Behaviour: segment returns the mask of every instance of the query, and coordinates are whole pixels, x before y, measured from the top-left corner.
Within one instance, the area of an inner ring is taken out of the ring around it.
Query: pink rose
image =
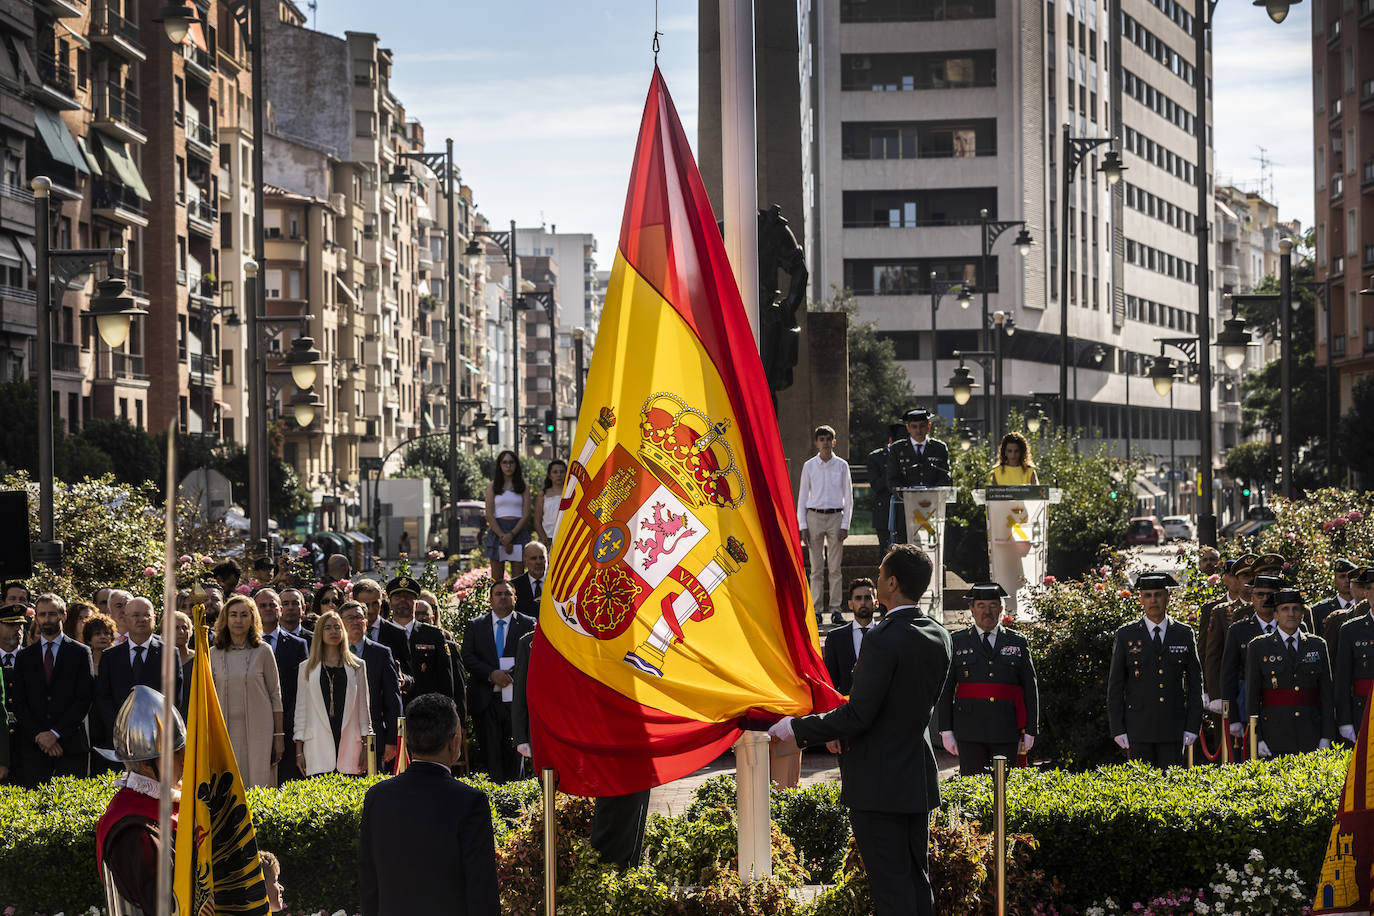
[[[156,575],[157,571],[153,566],[146,566],[143,571],[143,575],[147,577],[152,577]]]
[[[1332,526],[1336,528],[1342,527],[1346,525],[1348,520],[1344,517],[1337,517],[1331,521]]]
[[[213,565],[213,561],[212,557],[208,556],[204,556],[200,559],[203,566],[209,567]]]
[[[1322,523],[1322,531],[1325,533],[1329,533],[1332,529],[1332,525],[1330,521]]]
[[[1057,580],[1054,576],[1050,575],[1046,575],[1042,581],[1043,586],[1051,586],[1055,584]]]
[[[429,560],[436,561],[442,558],[442,553],[438,550],[432,550],[428,552],[427,557]]]
[[[310,552],[309,548],[305,547],[301,547],[298,551],[298,555],[304,557],[309,556]]]
[[[1098,583],[1094,584],[1093,589],[1098,592],[1105,592],[1106,586],[1102,583]]]
[[[252,594],[252,586],[248,585],[241,585],[236,588],[235,594],[249,596]]]
[[[1358,522],[1363,520],[1363,514],[1358,510],[1353,510],[1348,513],[1347,518],[1352,522]]]
[[[1004,614],[1002,621],[1002,626],[1011,626],[1014,622],[1014,617],[1010,614]]]
[[[1220,581],[1220,575],[1215,573],[1209,576],[1205,582],[1209,585],[1217,585]]]
[[[1127,598],[1131,597],[1131,593],[1129,589],[1125,588],[1121,588],[1119,592],[1119,597]]]
[[[181,555],[178,559],[178,563],[184,565],[192,562],[192,557],[188,555]]]

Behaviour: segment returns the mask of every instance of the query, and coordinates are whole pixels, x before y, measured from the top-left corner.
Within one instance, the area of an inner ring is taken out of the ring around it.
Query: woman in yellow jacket
[[[1004,486],[1031,485],[1039,484],[1035,466],[1030,454],[1026,438],[1019,432],[1010,432],[1005,435],[1001,442],[999,453],[999,461],[991,470],[991,480],[995,485]]]

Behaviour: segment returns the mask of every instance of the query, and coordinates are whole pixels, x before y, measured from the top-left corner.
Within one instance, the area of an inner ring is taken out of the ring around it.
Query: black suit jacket
[[[823,653],[823,660],[834,686],[840,693],[848,695],[851,689],[853,670],[857,660],[853,643],[853,632],[857,624],[852,622],[850,624],[830,630],[826,635]],[[870,627],[878,625],[876,620],[870,623]]]
[[[53,676],[50,685],[45,678],[42,641],[35,642],[19,652],[15,662],[16,699],[14,705],[22,741],[26,747],[42,732],[50,730],[57,732],[64,754],[84,753],[90,750],[84,721],[93,703],[95,685],[89,648],[63,635],[60,639],[55,657]]]
[[[1236,721],[1239,713],[1240,682],[1245,673],[1247,649],[1250,641],[1259,636],[1264,635],[1263,626],[1255,615],[1251,615],[1232,624],[1228,628],[1222,656],[1220,672],[1220,694],[1218,698],[1230,701],[1231,721]]]
[[[447,768],[419,760],[398,776],[376,783],[366,793],[361,818],[358,859],[358,882],[363,916],[499,916],[500,912],[490,803],[485,793],[453,778]],[[401,846],[424,850],[424,862],[422,866],[397,853]]]
[[[102,734],[112,736],[115,717],[126,698],[136,684],[141,684],[162,692],[162,639],[153,635],[143,661],[141,678],[134,680],[131,654],[128,642],[113,646],[102,653],[95,685],[95,708],[103,730]],[[182,694],[182,667],[179,661],[174,665],[176,681],[173,703],[178,703]]]
[[[1116,632],[1108,686],[1109,720],[1112,737],[1125,733],[1131,742],[1182,744],[1184,732],[1200,733],[1202,717],[1201,671],[1191,628],[1171,618],[1162,638],[1162,651],[1157,651],[1143,619],[1121,627]]]
[[[1366,696],[1356,691],[1356,681],[1374,678],[1374,618],[1367,612],[1348,620],[1340,627],[1333,666],[1336,701],[1335,715],[1337,726],[1352,725],[1358,733],[1362,725]]]
[[[449,652],[449,645],[443,631],[435,625],[416,622],[408,638],[408,647],[411,659],[413,683],[406,695],[407,700],[433,691],[455,699],[461,713],[464,703],[457,697],[454,680],[454,671]]]
[[[952,485],[948,449],[943,441],[929,437],[925,441],[922,457],[918,460],[910,438],[900,439],[890,445],[888,450],[887,483],[890,492],[902,487],[931,487]]]
[[[852,809],[906,814],[932,811],[939,807],[938,771],[928,736],[930,717],[945,681],[951,658],[951,637],[942,625],[910,606],[892,610],[869,634],[854,673],[849,702],[825,714],[794,719],[793,730],[801,748],[839,739],[843,742],[841,801]]]
[[[876,531],[887,531],[890,498],[891,494],[887,481],[888,447],[882,446],[871,451],[866,457],[866,467],[872,502],[872,519]]]
[[[529,574],[525,573],[509,580],[516,594],[515,612],[537,619],[539,612],[539,601],[534,598],[532,580]],[[543,587],[547,587],[547,576],[542,581]]]
[[[380,766],[384,753],[384,746],[397,743],[397,721],[402,709],[398,676],[391,652],[385,646],[364,637],[361,656],[366,668],[369,693],[369,708],[373,730],[378,737],[377,757]]]
[[[409,644],[405,628],[387,619],[378,617],[379,628],[378,635],[374,640],[387,647],[391,652],[398,667],[402,693],[408,694],[413,680]],[[370,624],[367,629],[367,638],[372,638],[372,627]]]
[[[513,681],[512,724],[512,743],[517,746],[521,744],[530,742],[530,735],[526,689],[529,663],[534,634],[533,630],[520,638],[515,654],[515,666],[512,673]]]
[[[1326,619],[1328,615],[1341,609],[1340,601],[1338,596],[1333,596],[1314,604],[1309,609],[1309,615],[1312,619],[1313,627],[1312,631],[1314,635],[1320,635]],[[1327,647],[1334,651],[1334,646]]]
[[[278,668],[283,709],[283,728],[287,748],[292,748],[294,739],[294,717],[297,695],[297,675],[299,667],[309,658],[309,647],[306,642],[277,628],[276,633],[274,655]]]
[[[499,667],[499,659],[496,653],[492,612],[469,621],[465,625],[461,654],[463,663],[469,673],[468,696],[468,711],[475,716],[485,711],[497,695],[489,680],[491,673]],[[505,638],[504,655],[514,657],[520,638],[534,629],[535,619],[514,611],[508,619],[510,623]]]

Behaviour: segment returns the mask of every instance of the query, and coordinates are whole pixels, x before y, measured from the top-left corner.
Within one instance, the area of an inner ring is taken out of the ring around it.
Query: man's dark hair
[[[23,581],[13,580],[4,583],[3,591],[0,594],[7,594],[11,588],[18,588],[23,590],[25,595],[25,603],[31,603],[32,599],[32,593]]]
[[[429,756],[438,753],[457,733],[459,726],[457,707],[452,699],[440,693],[428,693],[413,699],[405,708],[405,738],[408,751],[413,755]]]
[[[236,561],[229,559],[214,566],[211,571],[216,578],[225,577],[231,577],[237,580],[241,578],[242,572],[240,566]]]
[[[813,441],[823,435],[827,435],[833,439],[836,435],[834,428],[828,425],[821,425],[816,427],[813,434]]]
[[[913,602],[918,602],[929,587],[933,573],[933,563],[921,547],[913,544],[893,544],[881,563],[886,575],[896,578],[899,589],[904,597]]]
[[[850,581],[847,593],[847,597],[852,599],[856,588],[866,587],[872,589],[875,587],[873,581],[868,578],[857,578]]]

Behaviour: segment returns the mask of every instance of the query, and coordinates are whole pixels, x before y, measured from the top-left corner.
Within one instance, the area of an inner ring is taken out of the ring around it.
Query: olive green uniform
[[[1321,740],[1335,738],[1335,700],[1328,648],[1324,640],[1299,631],[1295,635],[1294,651],[1287,649],[1287,636],[1280,631],[1251,640],[1247,650],[1246,683],[1246,707],[1250,715],[1259,717],[1257,740],[1263,740],[1274,755],[1301,753],[1316,750]]]

